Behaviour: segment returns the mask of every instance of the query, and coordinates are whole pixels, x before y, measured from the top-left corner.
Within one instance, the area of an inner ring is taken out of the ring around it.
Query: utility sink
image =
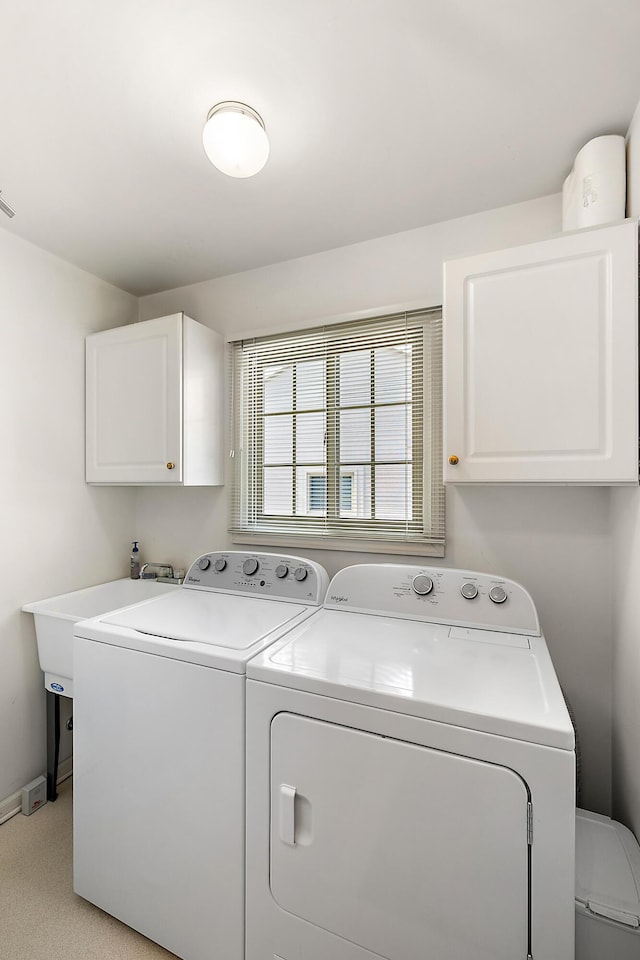
[[[75,623],[124,608],[176,589],[175,585],[149,580],[120,579],[24,605],[22,611],[34,614],[39,661],[45,676],[45,687],[48,691],[64,696],[73,697],[73,633]]]

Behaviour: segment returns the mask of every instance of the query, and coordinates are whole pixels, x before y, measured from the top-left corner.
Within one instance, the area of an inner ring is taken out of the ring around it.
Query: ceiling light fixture
[[[263,120],[257,112],[245,104],[234,101],[226,101],[217,104],[209,111],[203,133],[203,145],[208,158],[216,168],[227,175],[238,178],[245,178],[255,175],[264,167],[269,155],[269,143]]]

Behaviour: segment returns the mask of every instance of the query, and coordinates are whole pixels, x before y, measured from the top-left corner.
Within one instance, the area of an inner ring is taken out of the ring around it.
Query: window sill
[[[445,557],[445,544],[428,541],[392,541],[321,537],[296,537],[289,535],[265,534],[231,531],[232,543],[249,544],[260,546],[281,546],[305,549],[373,553],[409,556]]]

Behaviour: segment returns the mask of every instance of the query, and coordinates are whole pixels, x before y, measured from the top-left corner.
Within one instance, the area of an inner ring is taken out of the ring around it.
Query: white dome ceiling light
[[[264,167],[269,155],[269,143],[263,120],[257,112],[245,104],[234,101],[225,101],[216,105],[209,111],[203,133],[203,143],[206,154],[213,165],[224,174],[238,178],[245,178],[255,175]]]

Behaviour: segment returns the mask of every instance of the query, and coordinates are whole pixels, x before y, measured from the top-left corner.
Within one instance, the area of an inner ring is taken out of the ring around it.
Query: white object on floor
[[[23,787],[21,791],[21,803],[22,813],[28,816],[32,814],[47,802],[47,784],[45,776],[39,776]]]
[[[623,220],[625,216],[626,194],[626,157],[624,136],[608,135],[591,139],[577,154],[573,168],[563,184],[562,208],[563,230],[568,231]]]
[[[73,627],[78,621],[98,616],[168,592],[176,588],[172,585],[158,583],[153,580],[132,580],[128,578],[104,583],[50,598],[25,604],[21,609],[34,615],[39,662],[44,674],[45,688],[52,693],[73,698]]]
[[[428,955],[443,960],[526,960],[574,960],[575,736],[530,595],[513,581],[469,571],[374,563],[345,568],[332,579],[323,610],[248,663],[247,674],[247,959],[372,960],[381,956],[405,960]]]
[[[324,568],[310,561],[283,555],[218,552],[205,555],[192,564],[183,586],[169,594],[114,614],[77,624],[74,645],[74,888],[76,892],[185,960],[244,960],[245,760],[245,667],[248,659],[318,611],[329,581]]]
[[[576,960],[636,960],[640,955],[640,848],[634,835],[623,825],[607,817],[579,809],[576,818]]]

